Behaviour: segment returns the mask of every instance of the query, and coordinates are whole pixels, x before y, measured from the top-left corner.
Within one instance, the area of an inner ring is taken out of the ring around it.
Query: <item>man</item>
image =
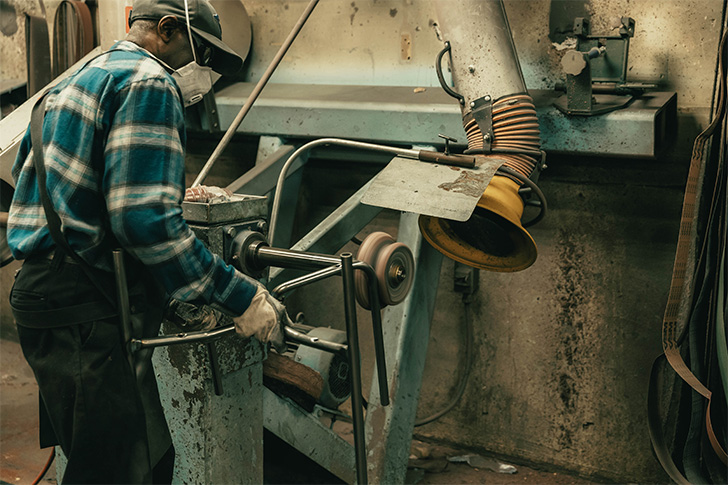
[[[148,370],[149,355],[138,357],[134,373],[123,351],[114,296],[112,249],[125,249],[132,296],[132,307],[146,337],[158,332],[162,306],[149,282],[157,282],[172,299],[198,304],[207,304],[232,316],[239,334],[284,347],[282,323],[288,320],[285,309],[256,282],[223,263],[197,240],[180,215],[184,188],[184,106],[194,103],[210,88],[209,67],[222,74],[232,74],[241,68],[243,60],[222,42],[218,16],[207,0],[137,0],[130,15],[130,35],[51,90],[24,138],[12,172],[17,186],[9,213],[7,240],[15,258],[25,260],[11,292],[11,305],[16,318],[21,346],[38,382],[41,398],[41,447],[59,444],[68,460],[63,483],[169,483],[174,455],[152,372]]]

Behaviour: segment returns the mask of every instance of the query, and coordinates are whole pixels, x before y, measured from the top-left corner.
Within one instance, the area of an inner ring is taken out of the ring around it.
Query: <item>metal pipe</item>
[[[367,484],[367,476],[366,447],[364,432],[363,404],[361,380],[360,353],[359,349],[357,324],[354,279],[353,257],[351,253],[342,253],[341,258],[341,263],[345,309],[345,314],[347,337],[349,348],[349,364],[351,371],[350,375],[353,425],[357,482],[357,484]]]
[[[286,339],[294,341],[300,344],[312,347],[321,350],[341,355],[345,358],[348,354],[348,345],[322,340],[317,337],[312,337],[304,333],[298,331],[289,327],[285,328]]]
[[[305,269],[309,268],[314,265],[326,265],[323,269],[283,283],[274,289],[271,293],[276,298],[288,292],[308,284],[322,280],[340,273],[341,267],[338,258],[320,254],[299,252],[257,245],[252,256],[257,264],[272,265]],[[380,402],[385,406],[389,404],[389,400],[385,353],[378,281],[375,270],[367,263],[360,261],[353,261],[353,269],[364,271],[367,275],[366,279],[368,286],[374,341],[376,363],[378,371],[378,381],[380,392]],[[330,265],[333,260],[337,266]]]
[[[132,339],[131,344],[132,349],[136,350],[183,344],[196,343],[210,343],[229,334],[234,333],[235,329],[234,325],[228,325],[211,331],[184,333],[144,339]],[[307,335],[289,327],[285,327],[284,331],[287,339],[295,342],[329,352],[345,355],[348,350],[348,346],[307,336]]]
[[[451,44],[451,62],[452,78],[455,90],[464,97],[463,114],[470,109],[470,102],[489,94],[494,101],[506,95],[527,92],[502,0],[460,0],[455,9],[451,0],[434,0],[438,23],[444,40]]]
[[[280,208],[282,193],[287,173],[293,163],[302,155],[316,147],[324,145],[334,145],[366,150],[388,153],[412,159],[418,159],[420,154],[420,150],[407,149],[354,141],[334,138],[322,138],[305,144],[296,150],[288,159],[282,168],[277,181],[273,203],[271,211],[271,217],[269,225],[269,241],[275,241],[274,237]]]
[[[223,391],[222,375],[220,367],[217,350],[214,342],[211,341],[206,343],[207,351],[214,391],[217,396],[223,396]]]
[[[128,289],[124,261],[123,250],[117,249],[112,252],[117,294],[117,307],[121,323],[121,332],[122,344],[132,373],[136,378],[136,370],[133,357],[131,344],[132,340],[132,328]]]
[[[319,0],[311,0],[301,16],[281,46],[276,55],[258,82],[247,100],[206,163],[193,183],[192,187],[200,185],[207,175],[216,161],[230,142],[234,134],[257,99],[270,78],[306,22],[312,13]]]
[[[300,287],[317,282],[335,275],[339,275],[341,272],[340,264],[336,266],[330,266],[306,275],[290,280],[279,285],[270,292],[273,297],[277,299],[283,295]]]
[[[284,293],[305,285],[313,283],[337,274],[341,271],[338,258],[324,254],[308,253],[282,249],[262,245],[250,246],[251,256],[256,265],[286,267],[292,267],[300,269],[308,269],[312,267],[323,267],[322,270],[283,283],[273,290],[272,294],[277,297]],[[364,262],[354,261],[353,268],[366,272],[370,301],[370,307],[375,348],[375,356],[378,373],[378,383],[380,391],[380,400],[383,406],[389,405],[389,400],[385,353],[378,281],[376,273],[372,266]],[[248,254],[240,256],[248,258]]]
[[[370,265],[362,262],[355,262],[354,267],[367,273],[367,278],[369,293],[369,299],[372,323],[374,342],[375,358],[377,369],[378,382],[380,393],[380,402],[383,407],[389,405],[388,380],[388,376],[386,368],[386,361],[382,322],[381,317],[381,310],[376,273]]]
[[[132,349],[136,350],[146,348],[153,348],[165,346],[189,343],[208,342],[222,337],[235,331],[235,328],[232,324],[227,326],[221,327],[208,331],[185,333],[180,333],[172,335],[142,339],[132,339],[131,342]]]
[[[304,269],[323,268],[331,266],[338,266],[340,263],[340,259],[334,256],[323,254],[302,252],[293,250],[281,249],[263,245],[257,245],[253,250],[252,259],[258,264],[262,266],[274,266],[299,269]]]

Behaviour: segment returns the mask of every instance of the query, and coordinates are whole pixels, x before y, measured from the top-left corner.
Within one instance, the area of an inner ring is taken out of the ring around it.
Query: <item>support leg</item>
[[[383,321],[391,405],[384,407],[380,405],[378,386],[372,386],[365,425],[368,448],[369,478],[372,483],[404,483],[415,417],[429,339],[429,333],[443,256],[422,239],[417,223],[418,215],[406,213],[401,216],[398,240],[408,245],[415,256],[416,275],[414,285],[410,294],[402,304],[385,309]]]

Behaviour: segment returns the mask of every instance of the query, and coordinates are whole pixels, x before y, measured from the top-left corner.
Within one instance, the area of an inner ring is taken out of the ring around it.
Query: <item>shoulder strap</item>
[[[45,115],[45,108],[47,97],[47,92],[36,103],[32,111],[30,127],[33,150],[33,162],[36,173],[39,192],[51,237],[59,248],[78,263],[88,278],[97,288],[112,307],[116,309],[116,301],[103,286],[89,265],[71,248],[62,231],[62,225],[59,215],[55,210],[47,191],[46,180],[47,180],[43,153],[43,122]]]

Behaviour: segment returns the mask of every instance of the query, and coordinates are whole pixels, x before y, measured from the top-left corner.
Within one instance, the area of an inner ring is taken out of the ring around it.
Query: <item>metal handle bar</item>
[[[302,269],[313,268],[320,268],[320,270],[284,283],[280,285],[271,292],[275,297],[297,288],[342,273],[341,260],[334,256],[281,249],[258,245],[253,248],[252,257],[265,265]],[[357,270],[366,272],[367,277],[375,350],[375,354],[381,403],[385,406],[389,404],[387,375],[378,281],[376,271],[367,263],[360,261],[354,261],[351,266]],[[234,326],[230,325],[207,331],[194,332],[142,339],[131,339],[132,350],[188,343],[208,342],[222,337],[234,331]],[[340,344],[306,337],[301,333],[287,327],[285,329],[286,337],[301,344],[327,351],[339,353],[345,350]]]
[[[446,84],[442,70],[442,65],[441,65],[444,54],[451,51],[451,45],[449,41],[445,41],[445,46],[438,54],[436,58],[435,67],[436,73],[441,86],[446,93],[452,97],[457,99],[461,105],[465,105],[465,100],[464,96],[454,91],[451,87]]]

